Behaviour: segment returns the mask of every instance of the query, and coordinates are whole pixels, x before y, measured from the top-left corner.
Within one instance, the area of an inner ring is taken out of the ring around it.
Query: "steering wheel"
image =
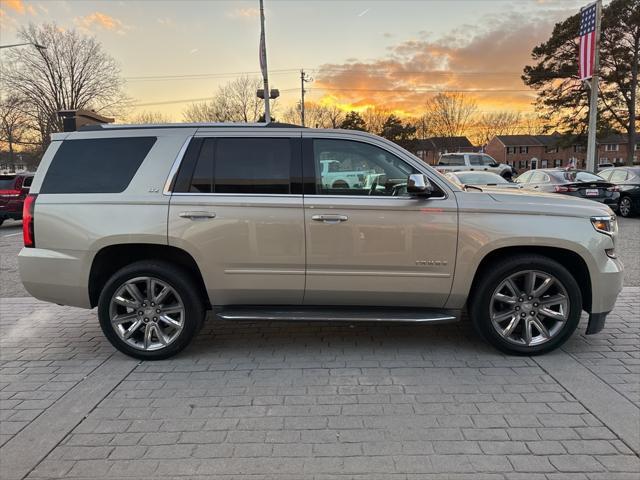
[[[407,192],[407,184],[405,183],[401,183],[394,185],[392,188],[392,192],[391,196],[404,196]]]
[[[368,194],[370,196],[376,195],[377,193],[378,180],[376,176],[376,179],[374,180],[373,181],[369,191]]]

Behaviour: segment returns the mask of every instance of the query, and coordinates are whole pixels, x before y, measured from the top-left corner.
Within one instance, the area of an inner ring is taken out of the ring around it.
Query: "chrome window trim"
[[[172,195],[171,187],[184,156],[191,141],[195,137],[192,135],[187,137],[184,143],[178,153],[173,163],[167,178],[164,185],[163,191],[163,195]]]
[[[187,192],[177,192],[173,193],[169,192],[173,196],[202,196],[225,197],[257,197],[262,198],[266,196],[271,197],[281,197],[302,198],[303,194],[280,194],[258,193],[209,193]]]

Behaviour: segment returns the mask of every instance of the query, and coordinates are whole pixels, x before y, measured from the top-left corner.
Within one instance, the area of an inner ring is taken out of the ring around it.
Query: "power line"
[[[201,102],[205,101],[209,101],[214,99],[217,97],[202,97],[200,98],[195,98],[175,100],[171,100],[152,102],[139,103],[130,105],[133,107],[140,107],[149,106],[164,105],[186,103]],[[297,88],[290,88],[288,89],[280,89],[281,92],[285,91],[289,91],[298,90]]]

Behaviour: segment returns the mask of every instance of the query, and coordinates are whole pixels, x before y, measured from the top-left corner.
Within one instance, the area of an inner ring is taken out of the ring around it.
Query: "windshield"
[[[588,172],[582,171],[569,171],[564,173],[564,177],[567,181],[572,182],[596,182],[605,181],[602,177]]]
[[[508,183],[504,178],[499,175],[495,174],[486,173],[468,172],[462,173],[456,173],[455,175],[461,183],[465,184],[478,185],[497,184]]]

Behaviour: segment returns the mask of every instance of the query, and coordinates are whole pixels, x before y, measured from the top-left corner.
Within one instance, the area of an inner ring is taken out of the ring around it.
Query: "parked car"
[[[512,188],[522,188],[522,185],[506,180],[505,178],[493,172],[477,171],[457,171],[444,174],[450,180],[462,186],[467,185],[483,187]]]
[[[516,178],[516,182],[524,186],[524,188],[543,192],[552,192],[597,201],[616,209],[620,197],[619,188],[602,177],[587,171],[559,169],[541,169],[531,170],[522,174]]]
[[[465,306],[478,332],[495,347],[510,354],[531,355],[549,351],[564,343],[577,327],[583,309],[589,313],[587,335],[601,331],[622,287],[623,267],[615,253],[616,220],[609,207],[581,199],[555,195],[523,194],[521,190],[465,191],[392,142],[364,132],[283,127],[277,125],[186,125],[178,126],[95,125],[76,132],[53,135],[25,202],[24,246],[18,257],[21,278],[28,292],[40,300],[86,308],[96,307],[103,334],[121,351],[141,359],[164,359],[184,349],[199,329],[209,309],[215,318],[231,321],[260,320],[439,323],[456,321]],[[330,157],[362,172],[381,171],[369,187],[327,188],[321,161]]]
[[[604,162],[599,164],[598,163],[597,169],[598,173],[603,170],[609,168],[614,167],[614,164],[608,162]]]
[[[635,215],[640,213],[640,166],[632,167],[617,167],[604,170],[598,174],[619,188],[620,194],[618,209],[619,214],[624,217]]]
[[[0,226],[6,219],[22,220],[23,205],[25,198],[29,191],[34,174],[29,172],[23,172],[14,174],[4,174],[0,175]]]
[[[516,171],[509,165],[499,163],[488,154],[480,153],[447,153],[441,155],[436,169],[442,173],[447,173],[457,171],[487,171],[495,173],[510,181],[516,175]]]

